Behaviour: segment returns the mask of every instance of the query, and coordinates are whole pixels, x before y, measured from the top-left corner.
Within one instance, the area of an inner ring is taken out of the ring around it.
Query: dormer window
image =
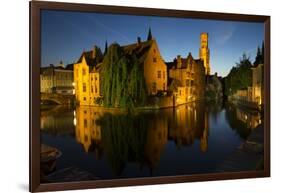
[[[157,62],[157,58],[155,57],[153,57],[153,62],[156,63]]]

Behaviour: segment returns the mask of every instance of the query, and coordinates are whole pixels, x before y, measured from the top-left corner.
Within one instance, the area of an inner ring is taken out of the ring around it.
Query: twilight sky
[[[41,14],[41,30],[41,65],[46,66],[50,64],[58,64],[61,60],[66,64],[75,62],[84,50],[89,50],[95,45],[99,46],[103,51],[106,39],[109,45],[114,42],[124,45],[136,42],[138,35],[142,40],[146,40],[149,27],[151,27],[152,33],[158,44],[161,54],[165,61],[172,61],[178,54],[185,58],[190,51],[194,58],[199,58],[200,32],[209,32],[209,40],[211,73],[219,72],[217,74],[223,76],[227,75],[232,66],[237,62],[244,52],[248,54],[253,61],[256,54],[257,46],[261,46],[264,38],[264,23],[258,23],[236,22],[225,21],[192,19],[140,16],[119,15],[107,14],[78,12],[56,11],[43,10]]]

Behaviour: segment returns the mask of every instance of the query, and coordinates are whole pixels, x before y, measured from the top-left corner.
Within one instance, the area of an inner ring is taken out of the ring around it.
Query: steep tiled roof
[[[151,46],[155,40],[150,40],[148,41],[147,41],[131,44],[123,46],[122,47],[124,50],[126,55],[130,55],[135,54],[137,58],[138,58],[141,63],[144,62],[145,59],[147,55],[149,50],[150,50]]]
[[[96,64],[96,60],[92,57],[93,53],[93,50],[89,51],[85,52],[85,50],[81,55],[77,62],[77,63],[81,63],[82,61],[83,56],[84,56],[86,61],[89,66],[94,66]]]
[[[153,38],[152,40],[141,42],[136,43],[127,45],[121,46],[123,49],[126,55],[130,55],[135,54],[138,59],[140,63],[143,63],[146,58],[147,55],[149,50],[150,50],[151,46],[155,40]],[[87,63],[90,68],[90,71],[94,71],[99,69],[101,65],[102,60],[98,62],[96,58],[93,58],[93,50],[90,51],[85,52],[83,52],[80,57],[77,61],[77,63],[81,63],[84,56]]]

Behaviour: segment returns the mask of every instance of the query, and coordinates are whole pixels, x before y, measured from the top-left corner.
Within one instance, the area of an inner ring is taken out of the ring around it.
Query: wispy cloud
[[[128,42],[130,41],[128,37],[122,33],[117,30],[112,28],[105,24],[99,21],[93,17],[91,17],[87,15],[88,19],[95,23],[97,25],[104,29],[106,31],[108,31],[118,36]]]
[[[214,37],[216,37],[216,39],[214,40],[216,44],[220,45],[224,45],[226,43],[233,37],[235,30],[236,29],[234,25],[228,24],[230,25],[224,24],[226,25],[221,25],[220,27],[216,28],[214,34],[215,32]]]

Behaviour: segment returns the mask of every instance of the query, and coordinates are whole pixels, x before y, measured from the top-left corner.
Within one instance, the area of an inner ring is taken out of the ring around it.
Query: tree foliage
[[[121,175],[123,170],[129,162],[142,162],[144,158],[144,149],[147,142],[147,138],[148,128],[147,120],[149,119],[148,115],[136,115],[128,114],[114,115],[110,113],[106,113],[101,118],[100,123],[102,128],[101,130],[103,138],[103,145],[107,159],[110,164],[115,175],[117,176]]]
[[[252,65],[250,60],[248,56],[245,54],[244,53],[241,59],[240,57],[240,60],[237,64],[236,62],[236,66],[232,68],[230,72],[225,79],[225,95],[229,96],[230,95],[234,94],[237,90],[243,89],[247,89],[248,86],[251,86],[252,80],[252,73],[251,69]]]
[[[230,72],[225,79],[225,85],[224,94],[227,96],[234,94],[237,90],[242,89],[247,89],[247,87],[251,86],[252,82],[252,74],[251,67],[253,67],[251,63],[250,58],[245,54],[244,53],[241,59],[240,57],[240,61],[236,64],[236,66],[232,68]],[[258,46],[256,55],[255,60],[253,64],[255,65],[264,63],[264,43],[263,41],[262,46],[263,47]]]
[[[143,70],[143,65],[140,64],[137,58],[134,54],[126,55],[122,47],[117,44],[112,44],[108,49],[103,61],[101,68],[101,90],[103,98],[103,103],[105,107],[113,107],[132,108],[141,105],[145,104],[147,96],[146,86],[145,81]]]
[[[260,49],[259,45],[257,49],[257,53],[254,63],[255,65],[259,64],[263,64],[264,62],[264,42],[262,45],[262,48]]]

